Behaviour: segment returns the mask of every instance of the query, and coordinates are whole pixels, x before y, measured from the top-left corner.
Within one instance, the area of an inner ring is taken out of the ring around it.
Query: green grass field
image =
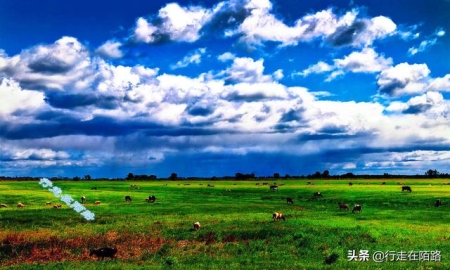
[[[313,181],[315,185],[307,185],[306,180],[278,179],[279,191],[274,192],[261,182],[272,183],[276,180],[252,181],[156,181],[152,182],[126,181],[56,181],[53,185],[61,188],[64,194],[79,200],[82,195],[87,196],[86,208],[96,214],[96,220],[88,221],[36,182],[0,181],[0,203],[7,204],[8,208],[0,208],[0,267],[7,269],[232,269],[450,269],[450,187],[446,179],[432,180],[390,179],[382,180],[352,180],[354,186],[349,186],[346,180]],[[118,247],[117,259],[105,258],[104,262],[89,256],[89,250],[106,246]],[[348,250],[369,250],[369,261],[349,261]],[[384,262],[374,262],[372,255],[377,251],[390,252]],[[272,222],[273,211],[282,212],[286,217],[286,221]],[[412,192],[402,192],[398,181],[411,186]],[[64,204],[61,210],[44,204],[48,201]],[[362,213],[351,213],[353,204],[362,204]],[[417,256],[421,250],[423,255],[414,261],[406,256],[412,251]],[[153,194],[158,198],[155,203],[145,203],[145,198]],[[339,210],[338,202],[349,204],[350,211]],[[195,220],[203,224],[199,231],[192,230]],[[434,207],[434,201],[439,198],[443,201],[442,207]],[[323,198],[312,199],[315,191],[323,193]],[[286,204],[286,196],[294,199],[294,205]],[[123,198],[129,194],[133,201],[127,204]],[[136,184],[140,189],[130,190],[131,184]],[[17,208],[18,201],[25,204],[25,208]],[[440,257],[434,257],[435,251],[440,251]],[[97,200],[102,201],[98,206],[93,203]],[[406,257],[398,256],[405,251]],[[91,190],[95,186],[99,190]]]

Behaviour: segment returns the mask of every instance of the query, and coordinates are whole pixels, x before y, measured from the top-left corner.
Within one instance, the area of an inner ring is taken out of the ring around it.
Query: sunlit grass
[[[450,252],[450,217],[448,213],[450,198],[450,185],[441,185],[448,180],[427,181],[423,180],[352,180],[353,185],[349,187],[348,180],[313,181],[314,185],[306,185],[307,180],[278,180],[261,181],[164,181],[147,182],[107,181],[55,181],[54,185],[60,187],[64,193],[78,200],[83,196],[87,197],[86,207],[96,215],[96,221],[89,222],[36,182],[0,182],[0,203],[7,203],[9,208],[0,208],[0,265],[22,269],[38,269],[42,266],[61,269],[92,269],[98,266],[104,269],[146,269],[153,267],[189,269],[246,269],[272,269],[276,268],[299,269],[425,269],[450,269],[450,262],[444,260]],[[365,249],[372,251],[437,250],[443,253],[441,262],[388,262],[382,263],[366,262],[356,263],[347,261],[347,251]],[[98,263],[88,256],[88,248],[97,248],[110,245],[119,247],[118,259]],[[287,217],[286,221],[273,222],[270,215],[275,211],[281,211]],[[282,184],[277,192],[272,192],[263,182]],[[411,185],[413,192],[402,192],[398,182]],[[339,258],[330,265],[325,264],[325,259],[336,253]],[[61,210],[44,204],[48,201],[64,204]],[[362,213],[351,213],[354,204],[363,204]],[[192,224],[198,220],[203,225],[199,231],[192,231]],[[145,203],[145,198],[153,194],[158,198],[155,203]],[[339,210],[338,202],[349,204],[350,211]],[[437,209],[433,204],[438,197],[445,203]],[[313,193],[318,191],[323,194],[323,198],[313,198]],[[286,196],[294,199],[294,205],[287,205]],[[124,202],[126,194],[132,197],[132,203]],[[16,207],[19,201],[27,206],[21,210]],[[140,189],[129,190],[131,184],[136,184]],[[101,201],[100,206],[93,203],[97,200]],[[64,262],[57,261],[66,258]]]

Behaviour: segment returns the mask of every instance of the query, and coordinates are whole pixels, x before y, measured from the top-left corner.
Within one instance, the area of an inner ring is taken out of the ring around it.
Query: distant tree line
[[[450,176],[448,173],[441,173],[434,169],[429,169],[424,174],[408,175],[397,175],[386,173],[381,175],[361,174],[356,174],[349,172],[338,175],[331,175],[329,170],[324,170],[322,173],[318,171],[312,174],[306,175],[292,175],[286,174],[282,176],[277,172],[272,175],[266,176],[256,176],[255,173],[244,173],[238,172],[233,176],[225,176],[219,177],[215,176],[211,177],[198,177],[194,176],[188,177],[179,177],[177,173],[173,172],[166,178],[157,178],[157,176],[153,174],[149,175],[144,174],[136,175],[130,172],[125,178],[94,178],[88,174],[83,176],[83,178],[76,176],[72,178],[66,177],[48,177],[51,181],[70,180],[77,181],[88,180],[86,181],[95,180],[144,180],[148,181],[160,179],[173,180],[234,180],[283,179],[320,179],[324,180],[328,179],[332,180],[349,179],[394,179],[398,178],[421,179],[430,179],[437,178],[435,179],[449,178]],[[16,177],[0,176],[0,181],[3,180],[28,181],[38,180],[43,177],[38,177],[22,176],[23,177],[14,176]]]

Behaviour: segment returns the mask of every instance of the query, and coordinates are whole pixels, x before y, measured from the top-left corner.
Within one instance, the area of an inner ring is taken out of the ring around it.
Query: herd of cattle
[[[98,259],[102,258],[102,261],[106,257],[114,258],[117,252],[117,248],[103,247],[104,248],[90,250],[90,256],[96,255]],[[285,221],[286,219],[285,215],[281,212],[274,212],[272,215],[273,222],[281,220]],[[352,209],[352,213],[362,213],[362,204],[355,204]],[[342,210],[349,211],[350,207],[346,204],[340,201],[338,204],[340,212]],[[154,195],[147,196],[149,197],[144,200],[149,203],[153,203],[156,201],[156,197]],[[403,192],[412,192],[411,186],[402,185],[401,190]],[[320,192],[314,192],[312,196],[314,200],[324,197]],[[193,231],[199,230],[201,226],[200,222],[193,222]],[[63,206],[60,204],[55,204],[52,206],[52,202],[46,202],[45,205],[49,205],[54,208],[60,208]],[[434,204],[435,207],[439,207],[443,204],[441,199],[437,199]],[[274,184],[269,186],[271,191],[278,191],[278,185]],[[293,198],[287,196],[286,201],[287,204],[294,204]],[[131,196],[127,195],[125,197],[125,202],[132,202]],[[86,196],[82,196],[80,200],[83,204],[87,202]],[[25,204],[19,202],[17,205],[18,208],[24,208]],[[139,189],[138,185],[131,185],[129,189]],[[9,206],[7,204],[1,203],[0,208],[6,208]],[[93,203],[99,205],[101,202],[97,200]],[[311,182],[307,182],[307,185],[315,185]],[[93,190],[98,190],[97,186],[90,189]],[[213,185],[208,184],[208,187],[215,187]],[[351,181],[348,186],[352,186],[353,184]],[[383,185],[387,184],[384,181],[382,184]],[[263,183],[263,185],[268,185],[268,183]],[[280,184],[281,187],[285,184]],[[259,183],[255,184],[259,186]],[[226,191],[231,191],[227,189]]]
[[[274,212],[272,215],[273,221],[282,220],[286,220],[285,216],[280,212]],[[362,204],[355,204],[352,209],[352,213],[362,213]],[[342,202],[338,202],[339,210],[344,210],[349,211],[349,206]],[[146,202],[153,203],[156,201],[156,197],[154,195],[150,195],[148,198],[144,198]],[[313,192],[313,199],[323,198],[322,192]],[[401,191],[412,192],[411,186],[402,185]],[[270,185],[270,191],[278,191],[278,186],[275,182],[273,185]],[[443,204],[441,199],[437,199],[434,203],[435,207],[439,207]],[[196,222],[193,224],[194,230],[198,230],[201,226],[199,222]],[[290,197],[287,197],[286,200],[287,204],[294,204],[294,200]],[[128,195],[124,197],[126,202],[132,202],[132,197]],[[87,199],[85,195],[80,198],[81,203],[86,203]],[[25,204],[19,202],[17,205],[18,208],[24,208]],[[138,185],[131,185],[129,189],[139,189]],[[52,208],[60,208],[63,206],[60,204],[55,204]],[[8,205],[1,203],[0,208],[4,208],[8,207]],[[101,202],[97,200],[93,204],[101,204]],[[46,202],[45,205],[52,205],[52,202]],[[315,185],[311,182],[307,182],[307,185]],[[98,190],[97,186],[90,189],[93,190]],[[208,184],[208,187],[215,187],[213,185]],[[351,181],[348,186],[352,186],[353,184]],[[268,183],[264,183],[261,185],[268,185]],[[386,185],[386,181],[381,184]],[[281,187],[285,184],[280,184]],[[257,182],[256,185],[260,185]],[[164,185],[167,186],[167,184]]]

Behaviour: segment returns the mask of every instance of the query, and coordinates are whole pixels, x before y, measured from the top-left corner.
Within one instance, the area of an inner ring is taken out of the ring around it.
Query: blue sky
[[[450,1],[279,1],[271,0],[179,1],[12,1],[0,0],[0,174],[8,176],[61,176],[124,177],[129,172],[167,177],[174,171],[180,176],[221,176],[252,172],[259,176],[279,174],[304,175],[328,169],[333,175],[349,172],[365,174],[422,174],[430,168],[446,173],[450,164],[450,56],[449,52]]]

